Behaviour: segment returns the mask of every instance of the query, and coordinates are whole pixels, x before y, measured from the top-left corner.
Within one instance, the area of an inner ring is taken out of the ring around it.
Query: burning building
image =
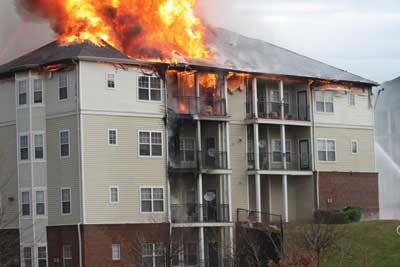
[[[193,37],[201,40],[193,49],[176,51],[172,56],[164,52],[174,50],[168,41],[166,49],[154,50],[158,43],[148,47],[135,46],[136,38],[131,39],[124,49],[120,38],[110,38],[108,32],[94,36],[69,34],[65,27],[59,33],[62,38],[0,67],[0,151],[3,155],[0,165],[1,182],[6,188],[0,195],[8,230],[13,228],[20,241],[20,266],[230,266],[235,257],[234,230],[236,224],[253,222],[275,224],[274,214],[281,215],[285,222],[310,220],[316,209],[340,208],[351,205],[363,207],[365,217],[377,216],[378,210],[378,177],[374,165],[372,88],[376,83],[274,45],[224,30],[201,27],[195,22],[200,33],[192,30]],[[122,15],[115,14],[106,18],[122,19]],[[106,1],[116,5],[123,1]],[[104,38],[114,46],[102,41],[99,36]],[[82,5],[83,12],[91,12]]]

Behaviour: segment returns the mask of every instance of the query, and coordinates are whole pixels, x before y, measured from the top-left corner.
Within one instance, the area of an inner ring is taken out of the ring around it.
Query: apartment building
[[[197,61],[186,59],[184,64],[157,63],[134,60],[109,45],[99,46],[89,43],[62,45],[54,42],[0,67],[0,150],[2,154],[0,182],[6,186],[0,193],[6,228],[13,230],[20,244],[19,257],[23,266],[230,266],[235,244],[235,229],[242,221],[271,222],[271,214],[281,214],[286,222],[311,220],[315,208],[340,208],[350,205],[363,206],[365,216],[375,216],[378,211],[378,177],[374,165],[372,88],[376,83],[261,41],[254,40],[219,29],[217,46],[227,55],[235,55],[237,51],[249,51],[249,47],[258,48],[247,56],[239,55],[223,62]],[[236,45],[227,45],[229,39],[234,37]]]

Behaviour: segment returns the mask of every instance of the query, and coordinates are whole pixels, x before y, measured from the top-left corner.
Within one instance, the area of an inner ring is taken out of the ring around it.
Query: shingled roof
[[[179,63],[193,66],[213,68],[261,74],[291,76],[334,81],[342,81],[359,83],[371,85],[378,85],[375,82],[302,55],[261,40],[254,39],[220,28],[209,28],[207,35],[210,48],[213,52],[214,56],[212,60],[192,59],[182,57],[178,57]],[[113,47],[107,44],[104,46],[97,46],[90,42],[76,43],[68,45],[61,45],[57,42],[53,42],[27,54],[10,62],[0,66],[0,75],[43,65],[50,64],[73,59],[82,60],[97,59],[130,64],[141,63],[151,64],[152,63],[135,60],[129,57]]]

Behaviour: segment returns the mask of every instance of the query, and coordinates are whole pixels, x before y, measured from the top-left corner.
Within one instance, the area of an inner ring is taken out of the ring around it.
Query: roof
[[[302,77],[333,81],[342,81],[360,83],[371,85],[377,85],[377,83],[321,62],[280,47],[267,42],[246,37],[242,35],[220,28],[208,28],[207,37],[208,44],[214,55],[213,60],[193,59],[178,57],[178,61],[183,64],[201,67],[216,68],[251,73]],[[145,63],[129,57],[113,47],[107,44],[100,47],[88,41],[81,43],[75,43],[68,45],[61,45],[55,41],[10,62],[0,66],[0,74],[11,73],[15,71],[58,62],[70,59],[84,60],[93,59],[101,59],[124,63]]]

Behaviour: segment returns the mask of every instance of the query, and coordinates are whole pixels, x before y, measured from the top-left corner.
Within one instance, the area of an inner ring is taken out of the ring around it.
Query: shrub
[[[362,210],[360,207],[348,207],[342,210],[318,210],[314,212],[314,218],[317,223],[330,224],[346,224],[354,222],[357,222],[361,220]]]
[[[345,212],[350,222],[359,222],[361,220],[362,214],[362,208],[360,207],[346,207],[346,208],[342,210]]]

